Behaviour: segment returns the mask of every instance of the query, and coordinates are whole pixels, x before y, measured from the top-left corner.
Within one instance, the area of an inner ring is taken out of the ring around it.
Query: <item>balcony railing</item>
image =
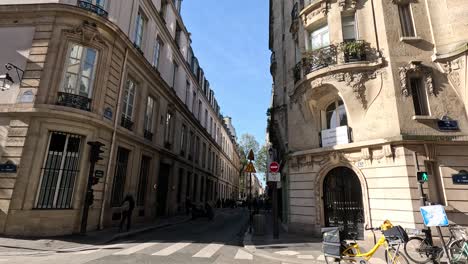
[[[84,96],[73,94],[62,92],[58,92],[57,105],[68,106],[66,107],[71,107],[87,111],[90,111],[91,107],[91,102],[93,101],[89,98]]]
[[[153,133],[145,129],[144,132],[144,138],[150,141],[154,140],[153,139]]]
[[[131,131],[134,123],[133,122],[132,120],[126,117],[122,116],[121,119],[121,126]]]
[[[108,17],[108,13],[102,6],[96,5],[93,4],[87,1],[78,0],[78,7],[92,12],[95,13],[100,16],[106,18]]]
[[[303,77],[312,72],[337,63],[337,48],[333,44],[329,46],[325,47],[305,53],[303,59],[295,66],[294,71],[294,77],[296,82],[300,80]]]

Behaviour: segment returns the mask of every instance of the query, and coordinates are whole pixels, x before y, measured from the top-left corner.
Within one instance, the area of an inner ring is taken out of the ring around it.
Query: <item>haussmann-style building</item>
[[[270,25],[271,73],[273,77],[273,103],[268,112],[270,141],[278,152],[281,165],[282,222],[292,231],[320,235],[320,228],[328,226],[344,226],[349,231],[358,231],[361,235],[365,225],[379,226],[386,218],[405,227],[422,227],[423,221],[420,212],[417,172],[428,172],[428,182],[424,184],[424,191],[432,203],[443,205],[451,222],[468,226],[468,184],[456,179],[468,174],[468,86],[467,82],[468,28],[468,1],[446,0],[413,1],[409,0],[270,0]]]
[[[104,144],[104,159],[97,163],[95,175],[99,176],[99,182],[94,187],[94,200],[89,212],[87,228],[93,230],[118,224],[120,217],[120,205],[125,195],[130,194],[136,199],[133,222],[150,222],[159,217],[178,214],[184,210],[186,198],[196,204],[238,197],[240,160],[235,139],[226,125],[213,91],[191,48],[190,34],[185,27],[180,13],[182,0],[92,0],[20,1],[0,0],[0,171],[0,233],[8,235],[46,236],[79,233],[90,166],[88,142],[98,141]]]

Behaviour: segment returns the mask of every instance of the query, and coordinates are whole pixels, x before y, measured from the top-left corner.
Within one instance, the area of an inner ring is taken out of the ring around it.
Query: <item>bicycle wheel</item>
[[[335,264],[340,263],[340,259],[338,258],[327,256],[325,256],[325,262],[328,264]]]
[[[399,252],[397,253],[394,248],[388,248],[387,252],[386,250],[386,255],[387,263],[396,264],[410,264],[410,263],[406,257],[402,254]]]
[[[404,246],[404,251],[407,257],[412,261],[416,263],[422,264],[430,262],[432,258],[431,252],[427,250],[432,247],[431,246],[425,239],[418,237],[413,237],[409,239],[409,240]]]
[[[462,240],[453,240],[448,246],[448,250],[452,260],[455,263],[466,263],[468,259],[468,256],[465,254],[464,249],[463,247],[465,242]]]

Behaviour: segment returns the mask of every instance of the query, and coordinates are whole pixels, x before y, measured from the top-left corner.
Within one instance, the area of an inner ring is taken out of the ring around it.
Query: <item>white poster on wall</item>
[[[337,145],[343,144],[347,144],[349,143],[349,139],[348,126],[341,126],[333,129],[324,130],[323,129],[321,134],[322,140],[322,147],[334,146]]]

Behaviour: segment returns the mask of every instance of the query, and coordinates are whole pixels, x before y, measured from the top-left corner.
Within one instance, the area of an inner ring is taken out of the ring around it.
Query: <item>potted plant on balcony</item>
[[[350,62],[363,61],[366,59],[366,55],[365,50],[366,44],[364,41],[354,40],[352,41],[346,41],[341,43],[340,45],[340,49],[344,54],[345,63],[346,62]]]

